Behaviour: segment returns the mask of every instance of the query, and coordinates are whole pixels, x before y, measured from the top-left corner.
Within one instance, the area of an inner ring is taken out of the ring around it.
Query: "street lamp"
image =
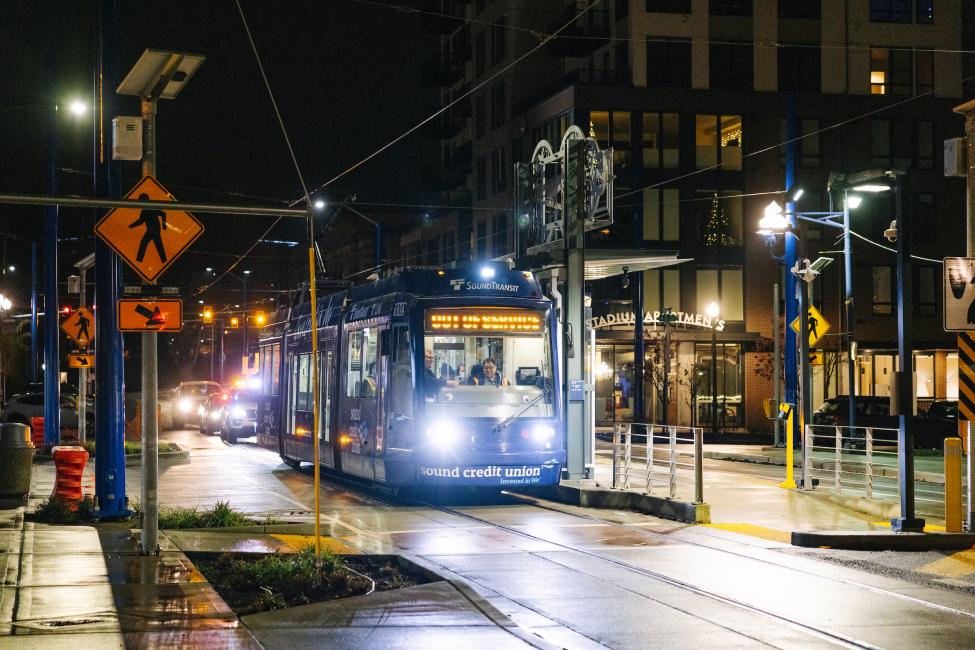
[[[706,308],[706,315],[711,321],[711,384],[712,406],[712,435],[716,437],[718,434],[718,413],[717,409],[718,405],[717,392],[717,352],[716,343],[717,319],[720,312],[720,308],[716,302],[711,302]]]

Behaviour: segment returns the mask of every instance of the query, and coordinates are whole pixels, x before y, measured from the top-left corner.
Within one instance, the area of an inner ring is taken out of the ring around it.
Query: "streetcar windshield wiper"
[[[498,432],[507,427],[542,398],[546,395],[543,389],[542,392],[526,404],[517,412],[501,422],[492,429],[493,432]]]

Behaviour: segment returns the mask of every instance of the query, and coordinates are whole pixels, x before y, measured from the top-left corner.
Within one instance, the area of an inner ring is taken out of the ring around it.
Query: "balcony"
[[[571,20],[576,19],[545,46],[547,53],[554,56],[571,57],[578,57],[587,56],[608,43],[610,34],[609,21],[609,13],[606,9],[594,8],[580,10],[576,3],[572,3],[564,7],[561,17],[551,22],[548,26],[548,32],[553,33]],[[575,19],[581,12],[582,16]]]
[[[451,86],[463,79],[465,72],[465,66],[463,62],[444,58],[438,54],[425,60],[422,65],[422,80],[425,85],[440,86]]]
[[[452,166],[440,163],[436,163],[426,167],[423,172],[423,185],[425,189],[435,191],[450,191],[456,189],[463,188],[466,182],[467,175],[463,171]]]

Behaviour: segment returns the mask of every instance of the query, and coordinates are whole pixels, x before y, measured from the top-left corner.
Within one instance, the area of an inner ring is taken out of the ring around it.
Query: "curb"
[[[596,488],[586,488],[568,485],[555,485],[519,490],[523,493],[574,506],[631,510],[685,523],[700,524],[710,523],[710,506],[706,503],[698,504],[634,492]]]
[[[885,502],[863,497],[838,495],[826,492],[796,490],[798,493],[827,502],[840,507],[866,514],[881,520],[889,520],[900,515],[899,502]]]
[[[791,535],[791,544],[798,547],[813,548],[826,548],[846,550],[899,551],[963,550],[975,547],[975,534],[967,533],[874,533],[852,532],[822,532],[812,531],[802,532],[794,531]]]

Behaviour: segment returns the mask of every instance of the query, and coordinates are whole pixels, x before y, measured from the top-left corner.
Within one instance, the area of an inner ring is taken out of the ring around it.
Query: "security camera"
[[[626,290],[629,286],[629,270],[627,266],[624,266],[622,270],[623,270],[622,283],[622,288]]]
[[[819,271],[813,267],[809,259],[805,257],[801,262],[797,260],[796,264],[792,267],[791,272],[797,277],[810,284],[819,275]]]
[[[888,229],[885,229],[883,234],[885,238],[891,242],[896,242],[897,236],[897,221],[895,220],[891,222],[891,223]]]

